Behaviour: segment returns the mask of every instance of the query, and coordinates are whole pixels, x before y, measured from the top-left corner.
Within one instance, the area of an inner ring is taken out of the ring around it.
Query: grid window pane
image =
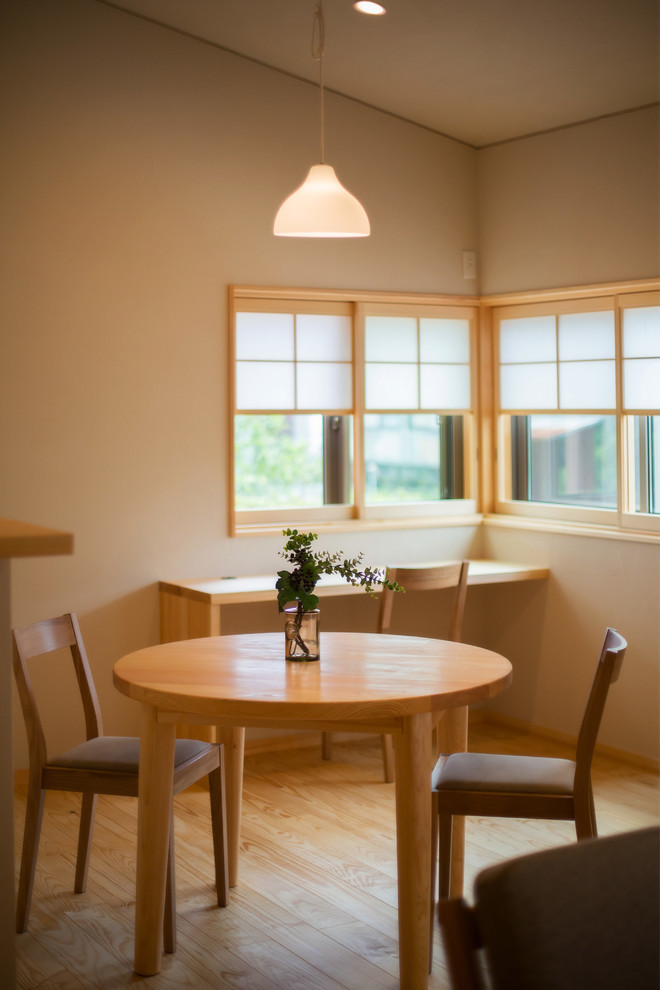
[[[538,317],[525,317],[502,320],[500,324],[500,360],[503,364],[551,361],[556,361],[557,355],[555,316],[540,316]]]
[[[454,363],[468,363],[470,359],[469,321],[462,319],[420,318],[420,361],[425,362]]]
[[[294,366],[293,362],[259,361],[243,361],[236,364],[236,404],[238,409],[293,409],[295,405],[294,384]]]
[[[560,407],[567,409],[614,409],[616,405],[616,374],[614,361],[573,361],[559,364]]]
[[[470,404],[470,378],[469,367],[464,365],[439,365],[432,364],[421,366],[420,371],[421,409],[468,409]]]
[[[624,360],[624,405],[628,410],[641,409],[655,410],[660,408],[660,358]]]
[[[333,315],[311,315],[305,314],[296,316],[296,358],[302,361],[352,361],[351,319],[347,316]]]
[[[416,362],[418,358],[417,321],[414,317],[400,317],[368,316],[365,321],[365,355],[368,362],[374,361],[381,362]]]
[[[236,314],[236,359],[287,360],[292,360],[294,355],[293,332],[294,323],[292,314],[240,312]]]
[[[624,358],[646,357],[660,357],[660,307],[640,307],[623,311],[623,352]]]
[[[559,315],[559,361],[615,358],[615,332],[613,311],[603,311],[599,312]]]
[[[406,365],[370,363],[366,365],[366,409],[405,409],[418,408],[419,404],[418,385],[418,365]]]
[[[306,409],[342,410],[352,408],[352,382],[351,365],[345,364],[298,362],[296,366],[297,408]]]
[[[556,364],[527,364],[525,365],[503,365],[500,370],[500,401],[503,409],[554,409],[558,406]]]

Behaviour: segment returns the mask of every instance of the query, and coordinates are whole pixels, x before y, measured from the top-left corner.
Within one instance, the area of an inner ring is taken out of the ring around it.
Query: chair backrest
[[[575,788],[576,792],[589,787],[590,770],[595,746],[610,686],[618,679],[627,646],[626,640],[615,630],[608,627],[605,636],[578,736],[576,756],[576,765]]]
[[[102,735],[102,722],[99,704],[77,619],[73,612],[13,630],[13,660],[14,672],[28,737],[31,772],[47,764],[47,750],[45,737],[28,669],[28,662],[33,658],[68,648],[72,658],[83,706],[87,740]]]
[[[658,990],[660,963],[658,932],[660,928],[660,828],[655,826],[631,832],[583,841],[517,858],[482,871],[476,879],[474,909],[463,908],[477,929],[478,938],[463,925],[470,938],[467,951],[453,945],[447,956],[470,958],[479,940],[483,944],[490,986],[496,990],[583,990],[589,986],[603,990]],[[480,983],[451,983],[462,990]],[[451,935],[443,920],[443,932],[446,942]]]
[[[469,562],[465,560],[437,565],[403,566],[387,568],[388,579],[401,585],[407,593],[417,591],[433,591],[454,588],[450,624],[447,639],[460,642],[465,604]],[[393,601],[396,593],[385,589],[381,596],[378,624],[378,632],[385,633],[390,629]]]

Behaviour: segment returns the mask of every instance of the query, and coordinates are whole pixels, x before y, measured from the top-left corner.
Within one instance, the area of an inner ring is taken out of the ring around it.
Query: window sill
[[[527,517],[504,514],[488,514],[483,516],[484,525],[496,528],[509,528],[571,535],[656,544],[660,544],[660,534],[652,532],[634,529],[624,529],[619,527]]]
[[[289,527],[304,528],[318,533],[376,531],[470,527],[478,527],[485,518],[477,512],[463,515],[427,516],[378,519],[358,519],[327,521],[308,521],[303,525],[294,519],[288,522],[236,525],[234,534],[236,537],[274,534],[281,535],[283,529]]]

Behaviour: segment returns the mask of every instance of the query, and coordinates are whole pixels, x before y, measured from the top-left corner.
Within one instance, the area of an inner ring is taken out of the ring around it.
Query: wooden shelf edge
[[[66,532],[15,520],[0,518],[0,558],[9,558],[58,555],[73,554],[73,534]]]

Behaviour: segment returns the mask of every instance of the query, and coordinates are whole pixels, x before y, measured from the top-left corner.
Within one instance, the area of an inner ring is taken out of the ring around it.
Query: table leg
[[[438,753],[449,754],[455,752],[466,752],[468,747],[468,707],[464,706],[446,710],[437,724],[438,746]],[[461,816],[453,816],[451,870],[450,897],[462,897],[464,885],[465,822],[465,818]]]
[[[404,718],[402,735],[395,735],[395,768],[397,855],[400,981],[400,990],[426,990],[428,981],[430,917],[431,821],[431,795],[430,780],[432,719],[430,714],[423,713]]]
[[[158,723],[158,711],[153,706],[143,705],[140,748],[136,890],[135,953],[134,966],[136,973],[146,976],[158,974],[161,965],[162,933],[165,902],[167,861],[168,857],[173,791],[173,771],[176,727],[174,723]]]
[[[241,827],[242,796],[245,728],[230,726],[217,726],[217,741],[223,743],[225,748],[225,768],[227,811],[228,852],[229,887],[237,886]]]

